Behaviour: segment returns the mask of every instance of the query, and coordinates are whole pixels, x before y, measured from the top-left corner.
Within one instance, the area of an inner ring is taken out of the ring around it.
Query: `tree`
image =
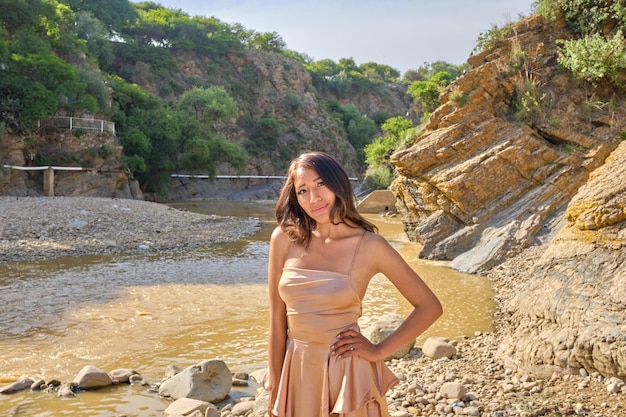
[[[407,93],[410,95],[421,104],[422,110],[426,113],[430,113],[436,109],[440,105],[439,100],[439,86],[435,83],[431,81],[415,81],[408,86]]]
[[[454,79],[454,77],[448,72],[444,71],[440,71],[435,74],[430,80],[430,81],[435,83],[436,84],[441,87],[445,87],[451,83]]]
[[[280,35],[276,32],[272,32],[270,33],[254,33],[251,38],[248,44],[248,48],[272,52],[281,52],[286,48],[286,44]]]
[[[109,0],[105,1],[97,0],[66,0],[65,2],[69,4],[75,12],[86,12],[90,13],[97,19],[104,24],[109,31],[114,32],[120,32],[124,25],[137,19],[138,14],[132,3],[127,0]]]
[[[349,73],[353,71],[358,71],[358,67],[355,62],[353,58],[341,58],[339,61],[338,65],[339,69],[344,71],[347,73]]]
[[[399,139],[409,129],[413,128],[413,124],[411,120],[401,116],[398,116],[387,119],[381,126],[381,129],[387,134]]]
[[[374,188],[381,189],[387,188],[390,185],[393,178],[394,167],[390,160],[390,155],[406,142],[407,138],[413,138],[415,135],[415,130],[411,121],[401,116],[397,116],[389,119],[381,125],[384,135],[376,138],[364,148],[365,160],[368,165],[367,174],[367,180]]]
[[[44,17],[52,19],[55,13],[54,3],[41,0],[33,0],[29,1],[19,0],[4,0],[0,2],[0,21],[9,34],[13,34],[20,28],[27,28],[31,29],[38,26]]]
[[[397,80],[400,76],[400,72],[390,66],[371,62],[360,64],[359,68],[360,72],[367,78],[373,81],[377,81],[388,82]]]
[[[0,78],[0,119],[8,131],[24,134],[30,132],[36,121],[40,119],[46,119],[54,114],[58,106],[58,97],[39,83],[27,81],[22,77],[11,74],[3,74],[4,76]]]
[[[86,41],[87,52],[99,63],[101,67],[108,67],[112,65],[115,59],[110,40],[110,33],[105,24],[95,17],[91,12],[85,11],[78,11],[76,15],[75,29],[78,37]]]
[[[342,70],[333,60],[329,59],[324,59],[319,61],[318,61],[307,64],[305,66],[312,75],[320,80],[324,80],[337,74]]]
[[[195,87],[183,94],[178,104],[179,109],[184,110],[193,110],[197,120],[205,122],[216,122],[223,119],[234,117],[238,114],[238,109],[236,101],[229,95],[223,87],[217,86],[212,86],[208,88]]]

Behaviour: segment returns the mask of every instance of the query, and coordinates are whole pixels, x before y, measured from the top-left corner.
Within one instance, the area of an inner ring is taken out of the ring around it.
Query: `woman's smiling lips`
[[[313,209],[312,211],[317,213],[322,211],[328,207],[328,205],[323,205],[325,206],[318,207]]]

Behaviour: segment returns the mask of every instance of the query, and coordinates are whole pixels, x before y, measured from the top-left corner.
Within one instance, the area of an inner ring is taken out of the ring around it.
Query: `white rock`
[[[459,400],[464,397],[467,391],[463,384],[458,383],[454,382],[447,382],[442,385],[439,391],[442,397],[449,399]]]
[[[445,339],[438,337],[429,337],[425,342],[422,348],[424,355],[432,359],[437,360],[443,358],[450,358],[457,354],[457,349],[445,340]]]

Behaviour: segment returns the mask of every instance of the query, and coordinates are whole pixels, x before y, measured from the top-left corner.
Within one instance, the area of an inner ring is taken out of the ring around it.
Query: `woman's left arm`
[[[331,348],[334,355],[344,357],[357,355],[372,361],[381,360],[387,357],[400,348],[416,338],[426,330],[442,315],[443,311],[441,304],[436,296],[421,278],[402,257],[385,239],[378,235],[370,234],[367,243],[364,247],[364,256],[360,259],[366,259],[373,275],[380,272],[388,278],[413,307],[413,310],[400,326],[384,340],[375,345],[359,333],[353,330],[348,330],[339,334],[338,340]]]

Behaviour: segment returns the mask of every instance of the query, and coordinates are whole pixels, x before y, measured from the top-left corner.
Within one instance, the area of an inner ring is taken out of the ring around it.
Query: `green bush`
[[[538,13],[551,20],[556,20],[561,12],[564,16],[568,26],[576,33],[584,36],[602,32],[607,29],[616,28],[623,28],[626,24],[626,4],[622,1],[592,0],[538,0],[536,9]]]
[[[546,94],[541,92],[538,86],[532,79],[525,78],[517,85],[516,85],[512,108],[518,120],[525,122],[536,122],[541,118],[547,105],[546,98]]]
[[[257,155],[270,152],[275,150],[281,130],[283,129],[283,123],[271,117],[264,117],[258,120],[249,120],[251,133],[249,138],[244,145],[245,150],[250,154]]]
[[[292,93],[287,95],[284,99],[284,103],[287,108],[294,113],[302,109],[304,105],[303,104],[302,98],[297,94]]]
[[[488,31],[484,33],[480,33],[475,45],[472,51],[472,54],[477,54],[487,50],[493,49],[498,43],[507,38],[511,36],[513,32],[511,26],[507,25],[502,27],[498,27],[497,25],[493,25]]]
[[[80,128],[76,129],[73,129],[72,131],[72,135],[77,138],[78,138],[86,134],[87,133],[84,129]]]
[[[621,74],[626,68],[626,48],[622,32],[618,31],[612,38],[608,39],[597,33],[591,35],[578,40],[562,41],[559,51],[559,63],[564,67],[572,72],[575,77],[592,83],[605,79],[615,82],[619,82]]]
[[[100,147],[99,152],[100,156],[105,159],[114,154],[114,150],[113,147],[108,144],[104,144]]]
[[[385,167],[380,167],[368,170],[365,178],[365,182],[375,190],[386,189],[390,186],[393,180],[393,171]]]
[[[439,100],[440,88],[435,82],[429,81],[415,81],[408,86],[407,93],[410,94],[417,101],[421,104],[421,108],[424,113],[430,113],[440,106]]]

